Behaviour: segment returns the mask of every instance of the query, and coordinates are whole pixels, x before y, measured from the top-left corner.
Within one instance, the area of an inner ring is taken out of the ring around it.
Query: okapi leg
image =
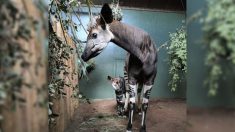
[[[127,127],[127,132],[131,132],[132,128],[133,119],[133,115],[135,110],[135,99],[137,92],[137,86],[135,85],[128,85],[130,86],[129,89],[130,87],[129,94],[130,98],[129,107],[129,119]]]
[[[125,101],[124,110],[127,111],[128,107],[129,98],[129,94],[130,93],[126,92],[126,96]]]
[[[137,90],[138,100],[138,111],[137,111],[139,115],[143,114],[141,112],[141,104],[142,104],[140,100],[141,100],[141,95],[142,87],[143,86],[139,85]]]
[[[147,86],[149,85],[144,85],[143,89],[144,89],[143,95],[142,110],[142,119],[140,132],[146,132],[146,124],[145,123],[146,119],[146,115],[148,106],[149,99],[152,87],[152,85]]]

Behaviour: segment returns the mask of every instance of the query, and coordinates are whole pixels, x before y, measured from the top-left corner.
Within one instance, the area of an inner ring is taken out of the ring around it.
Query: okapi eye
[[[97,33],[93,33],[92,36],[92,38],[96,39],[97,37]]]

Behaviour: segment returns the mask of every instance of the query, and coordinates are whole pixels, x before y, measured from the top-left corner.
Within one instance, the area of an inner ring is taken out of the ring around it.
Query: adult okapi
[[[129,54],[127,57],[127,71],[128,75],[129,91],[130,100],[129,105],[129,119],[127,127],[127,132],[132,132],[132,123],[133,115],[135,108],[135,98],[137,94],[137,84],[143,84],[143,88],[142,113],[142,119],[140,131],[145,132],[146,130],[146,123],[145,125],[146,117],[146,113],[148,106],[149,98],[152,87],[154,83],[154,80],[156,76],[157,70],[156,63],[157,65],[157,51],[154,43],[149,34],[142,30],[136,27],[131,26],[118,21],[113,20],[112,11],[108,4],[104,4],[101,10],[101,13],[99,17],[94,20],[96,21],[91,22],[88,29],[89,33],[87,39],[87,43],[84,51],[82,55],[82,60],[86,61],[100,54],[104,48],[108,45],[109,42],[112,42],[129,52]]]

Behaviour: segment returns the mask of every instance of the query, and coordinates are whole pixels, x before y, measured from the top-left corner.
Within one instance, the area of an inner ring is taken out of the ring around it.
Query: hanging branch
[[[170,33],[170,40],[169,42],[170,44],[168,48],[169,62],[170,65],[169,72],[171,80],[170,81],[168,84],[170,87],[172,91],[176,91],[177,87],[178,89],[179,84],[181,81],[182,77],[184,77],[187,71],[187,50],[186,45],[187,47],[186,38],[186,32],[184,27],[182,27],[179,29],[174,33]]]

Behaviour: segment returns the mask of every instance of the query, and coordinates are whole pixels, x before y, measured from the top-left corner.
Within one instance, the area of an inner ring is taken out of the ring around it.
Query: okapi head
[[[87,61],[92,58],[100,54],[102,51],[114,37],[111,31],[110,32],[109,24],[112,23],[113,19],[112,10],[108,4],[104,4],[101,10],[100,16],[97,17],[92,19],[88,26],[88,31],[89,33],[87,39],[87,43],[84,51],[82,55],[82,59],[85,61]]]

